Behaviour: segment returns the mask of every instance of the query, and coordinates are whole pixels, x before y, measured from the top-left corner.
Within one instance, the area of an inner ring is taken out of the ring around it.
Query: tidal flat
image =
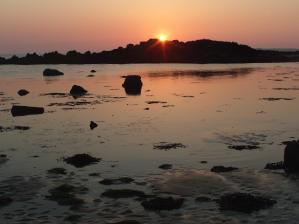
[[[271,64],[229,64],[225,65],[169,64],[90,65],[0,65],[0,223],[149,223],[237,223],[290,223],[299,222],[299,198],[298,193],[299,182],[297,176],[286,174],[283,169],[272,170],[264,169],[266,164],[284,161],[285,141],[299,140],[299,63],[275,63]],[[140,91],[127,92],[123,85],[127,75],[140,75],[143,85]],[[24,116],[13,116],[11,112],[12,106],[27,106],[44,108],[43,113]],[[242,200],[252,200],[252,204],[238,211],[231,204],[237,199],[238,204]],[[42,76],[45,68],[57,69],[65,74],[53,77]],[[70,92],[75,84],[88,92],[75,97]]]

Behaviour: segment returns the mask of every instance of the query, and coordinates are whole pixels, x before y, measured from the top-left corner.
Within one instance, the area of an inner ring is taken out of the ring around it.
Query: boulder
[[[13,105],[13,108],[12,106],[11,112],[12,116],[23,116],[32,115],[43,114],[44,112],[44,108],[42,107],[35,107],[23,106]]]
[[[46,69],[43,71],[43,75],[46,76],[60,76],[64,75],[64,73],[56,69]]]
[[[78,85],[73,85],[70,91],[70,94],[74,97],[79,97],[85,95],[88,91],[86,90],[82,87]]]
[[[252,212],[271,207],[276,203],[276,201],[265,197],[260,196],[256,196],[246,193],[229,193],[231,194],[226,194],[222,196],[218,202],[219,205],[221,210],[228,210],[241,212],[246,213],[252,213]]]
[[[291,141],[287,143],[284,153],[284,164],[286,172],[294,173],[295,172],[299,172],[299,140],[297,141]]]
[[[141,93],[143,82],[142,84],[141,77],[138,75],[127,75],[129,76],[125,76],[125,80],[122,86],[125,88],[125,91],[127,95],[140,95]]]
[[[141,205],[147,210],[158,210],[156,211],[165,210],[172,210],[181,208],[182,205],[184,201],[184,198],[180,198],[176,199],[172,197],[162,198],[164,197],[158,197],[148,200],[142,202]]]
[[[97,123],[93,122],[92,120],[90,123],[90,129],[92,130],[96,128],[97,127],[98,127]]]
[[[24,96],[30,93],[28,92],[30,91],[24,90],[26,89],[22,89],[18,91],[18,95],[20,96]]]

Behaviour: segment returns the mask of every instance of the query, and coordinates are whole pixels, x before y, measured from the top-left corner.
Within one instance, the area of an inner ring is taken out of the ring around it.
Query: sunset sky
[[[164,34],[170,39],[177,39],[185,41],[205,38],[219,40],[235,41],[259,48],[299,48],[299,0],[293,0],[156,0],[19,0],[1,0],[0,7],[0,54],[11,53],[37,52],[39,53],[56,50],[63,52],[72,49],[83,51],[89,50],[94,51],[108,50],[120,46],[124,46],[129,43],[134,43]]]

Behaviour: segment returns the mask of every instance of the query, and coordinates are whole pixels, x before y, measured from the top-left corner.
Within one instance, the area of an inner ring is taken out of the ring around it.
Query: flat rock
[[[62,168],[54,168],[47,171],[50,175],[51,174],[66,175],[67,174],[66,169]]]
[[[64,158],[64,160],[65,162],[74,166],[78,168],[80,168],[97,163],[101,161],[101,159],[93,157],[87,154],[77,154],[75,155],[70,157]]]
[[[127,177],[120,177],[122,178],[112,179],[103,179],[102,181],[98,182],[103,185],[113,185],[128,184],[134,181],[134,179]]]
[[[238,170],[238,168],[234,167],[229,167],[219,166],[215,166],[210,170],[213,172],[220,173],[225,172],[229,172]]]
[[[221,210],[228,210],[242,212],[247,213],[251,213],[262,209],[266,209],[272,207],[276,202],[277,201],[264,197],[260,196],[256,196],[246,193],[229,193],[231,194],[226,194],[222,196],[218,202],[219,205]]]
[[[186,148],[186,146],[181,143],[174,143],[160,142],[159,144],[155,144],[153,148],[156,149],[163,150],[167,150],[181,148]]]
[[[12,116],[21,116],[34,115],[43,114],[44,112],[44,108],[42,107],[37,107],[23,106],[13,105],[13,108],[12,106],[11,112]]]
[[[142,202],[141,205],[147,210],[158,210],[156,211],[165,210],[172,210],[181,208],[182,204],[183,206],[184,198],[180,198],[176,199],[172,197],[155,197],[157,198],[147,200]]]
[[[138,190],[124,189],[108,189],[110,190],[106,190],[103,194],[102,192],[102,197],[106,197],[115,199],[122,198],[140,197],[144,197],[146,196],[144,192]]]
[[[173,165],[171,164],[163,164],[159,166],[160,169],[167,170],[172,169]]]

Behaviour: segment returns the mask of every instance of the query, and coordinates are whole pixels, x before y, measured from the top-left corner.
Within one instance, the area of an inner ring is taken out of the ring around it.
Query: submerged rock
[[[221,210],[229,210],[247,213],[252,213],[252,212],[271,207],[276,203],[276,201],[265,197],[259,196],[255,196],[250,194],[244,193],[232,193],[230,194],[226,194],[222,196],[218,202]]]
[[[44,108],[42,107],[35,107],[23,106],[13,105],[13,108],[12,106],[11,112],[12,116],[23,116],[32,115],[43,114],[44,112]]]
[[[30,129],[30,127],[26,126],[18,126],[8,127],[4,127],[0,126],[0,132],[5,132],[17,130],[21,131],[25,131]]]
[[[172,169],[173,165],[172,167],[172,164],[163,164],[159,166],[159,168],[165,170]]]
[[[29,95],[29,91],[25,90],[26,89],[22,89],[18,91],[18,95],[23,96],[27,95],[28,93]]]
[[[266,164],[265,168],[263,169],[274,170],[285,169],[285,166],[283,161],[275,163],[270,163]]]
[[[113,224],[141,224],[141,223],[135,220],[125,220],[121,221],[112,223]]]
[[[165,210],[172,210],[181,208],[182,204],[183,206],[184,198],[180,198],[176,199],[172,197],[162,198],[164,197],[156,197],[156,198],[144,201],[140,204],[147,210],[158,210],[156,211]]]
[[[122,86],[124,87],[127,95],[140,95],[141,93],[142,88],[143,84],[139,75],[127,75],[129,76],[125,76],[125,80]]]
[[[97,127],[98,127],[97,123],[93,122],[92,120],[90,123],[90,129],[92,130],[96,128]]]
[[[96,70],[92,70],[89,72],[93,73],[96,73]]]
[[[66,173],[66,169],[62,168],[55,168],[48,170],[49,175],[50,174],[54,174],[65,175],[68,173]]]
[[[86,90],[82,87],[78,85],[73,85],[70,91],[70,94],[74,97],[79,97],[85,95],[88,91]]]
[[[50,195],[46,196],[47,199],[55,201],[60,205],[69,206],[79,206],[83,204],[84,204],[84,200],[76,197],[76,193],[83,193],[87,191],[87,188],[77,188],[71,185],[67,184],[63,184],[63,185],[57,187],[49,190]]]
[[[114,179],[104,179],[98,183],[105,185],[115,185],[124,184],[128,184],[134,181],[134,179],[127,177],[120,177],[122,178]]]
[[[106,190],[103,194],[102,192],[102,197],[106,197],[115,199],[122,198],[140,197],[144,197],[146,196],[144,192],[138,190],[124,189],[108,189],[110,190]]]
[[[13,202],[13,199],[9,198],[11,197],[0,196],[0,207],[2,207],[7,206]]]
[[[87,154],[76,154],[76,155],[66,158],[64,158],[64,160],[65,162],[74,166],[78,168],[80,168],[97,163],[102,159],[96,158],[95,158]]]
[[[43,71],[43,75],[46,76],[59,76],[64,75],[64,73],[56,69],[46,69]]]
[[[213,172],[219,173],[224,172],[229,172],[238,170],[238,168],[234,167],[229,167],[219,166],[215,166],[210,170]]]
[[[286,143],[286,147],[284,153],[284,161],[285,169],[286,171],[291,173],[294,172],[299,172],[299,140],[297,141],[291,141]]]
[[[159,144],[155,144],[154,147],[154,149],[165,150],[167,150],[179,148],[186,148],[186,146],[181,143],[174,143],[160,142]]]
[[[249,150],[258,149],[261,147],[257,145],[231,145],[229,146],[228,147],[228,148],[237,150],[241,151],[242,150]]]

